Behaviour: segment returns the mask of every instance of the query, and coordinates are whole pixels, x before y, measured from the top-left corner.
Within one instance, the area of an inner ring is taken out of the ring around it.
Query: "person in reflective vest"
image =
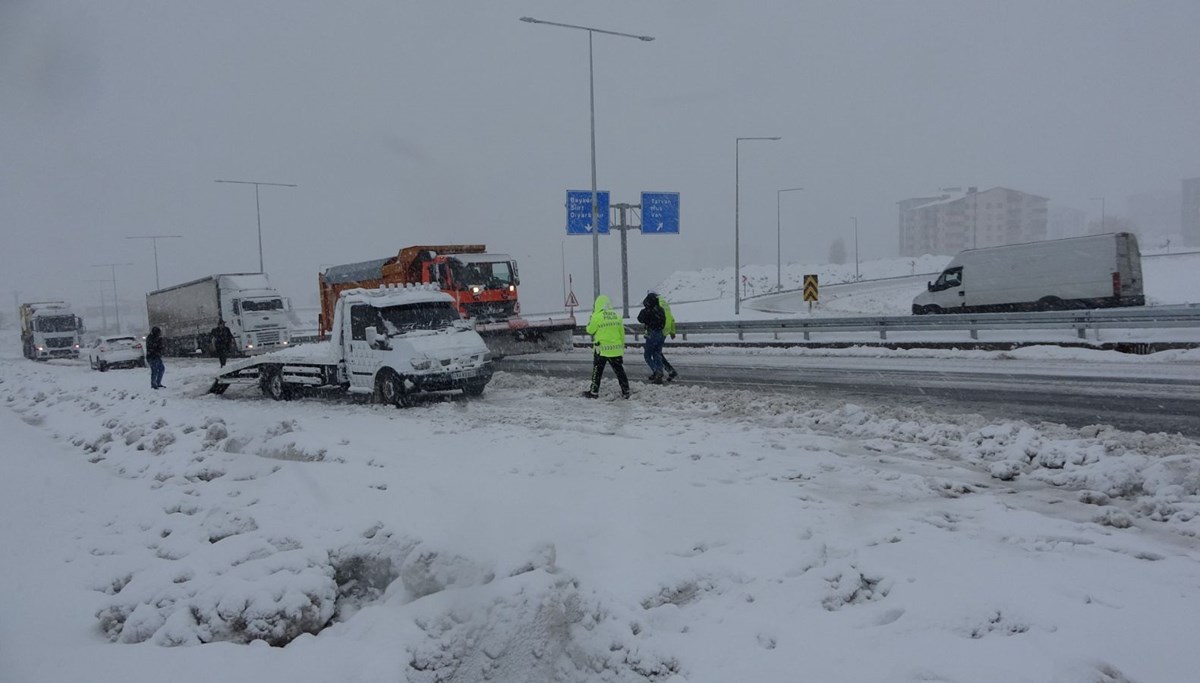
[[[658,294],[656,290],[652,289],[647,292],[656,296],[658,300],[659,305],[664,311],[665,319],[664,334],[672,339],[676,337],[676,323],[669,304],[665,298]],[[664,355],[660,352],[659,357],[661,361],[663,368],[666,372],[665,380],[670,381],[676,378],[678,373]]]
[[[597,398],[601,379],[606,365],[612,366],[622,393],[622,397],[628,399],[630,395],[629,382],[623,366],[625,335],[623,319],[614,311],[608,295],[599,295],[596,300],[592,313],[585,330],[593,339],[593,364],[590,388],[582,394],[588,398]]]

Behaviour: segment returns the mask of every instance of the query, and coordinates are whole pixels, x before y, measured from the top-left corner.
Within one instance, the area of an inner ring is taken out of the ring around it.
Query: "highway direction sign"
[[[591,211],[592,195],[591,190],[567,190],[567,235],[590,235],[592,226],[592,215]],[[609,191],[597,191],[598,215],[598,234],[609,234]]]
[[[641,192],[642,220],[642,234],[680,234],[680,215],[679,192]]]

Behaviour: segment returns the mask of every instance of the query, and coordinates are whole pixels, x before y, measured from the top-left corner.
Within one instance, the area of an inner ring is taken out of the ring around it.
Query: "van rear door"
[[[1116,243],[1117,271],[1120,282],[1114,282],[1113,296],[1117,296],[1122,298],[1143,296],[1143,285],[1140,252],[1137,241],[1136,236],[1131,233],[1119,233],[1115,235]]]

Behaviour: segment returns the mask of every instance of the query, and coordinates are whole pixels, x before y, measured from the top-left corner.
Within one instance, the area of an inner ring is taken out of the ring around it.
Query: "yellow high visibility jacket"
[[[599,295],[596,300],[592,314],[586,327],[586,332],[594,338],[593,347],[596,354],[607,357],[620,357],[624,355],[625,332],[622,319],[613,309],[609,297],[605,295]]]
[[[663,330],[665,335],[671,336],[676,334],[676,323],[668,302],[659,294],[658,299],[660,306],[664,311],[665,315],[665,325]]]

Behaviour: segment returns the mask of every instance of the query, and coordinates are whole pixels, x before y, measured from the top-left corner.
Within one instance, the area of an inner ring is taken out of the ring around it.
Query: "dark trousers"
[[[606,357],[594,352],[590,391],[593,394],[598,393],[600,383],[606,364],[611,365],[617,377],[618,383],[623,393],[629,393],[629,382],[623,366],[623,357]]]
[[[654,377],[661,377],[663,373],[664,364],[663,366],[662,350],[665,339],[663,332],[660,330],[651,330],[646,332],[644,344],[644,358]]]
[[[147,358],[151,376],[151,384],[152,388],[158,388],[162,386],[161,382],[165,371],[164,363],[160,357]]]
[[[219,361],[220,367],[224,367],[226,364],[228,355],[228,351],[224,351],[218,350],[215,354]]]

